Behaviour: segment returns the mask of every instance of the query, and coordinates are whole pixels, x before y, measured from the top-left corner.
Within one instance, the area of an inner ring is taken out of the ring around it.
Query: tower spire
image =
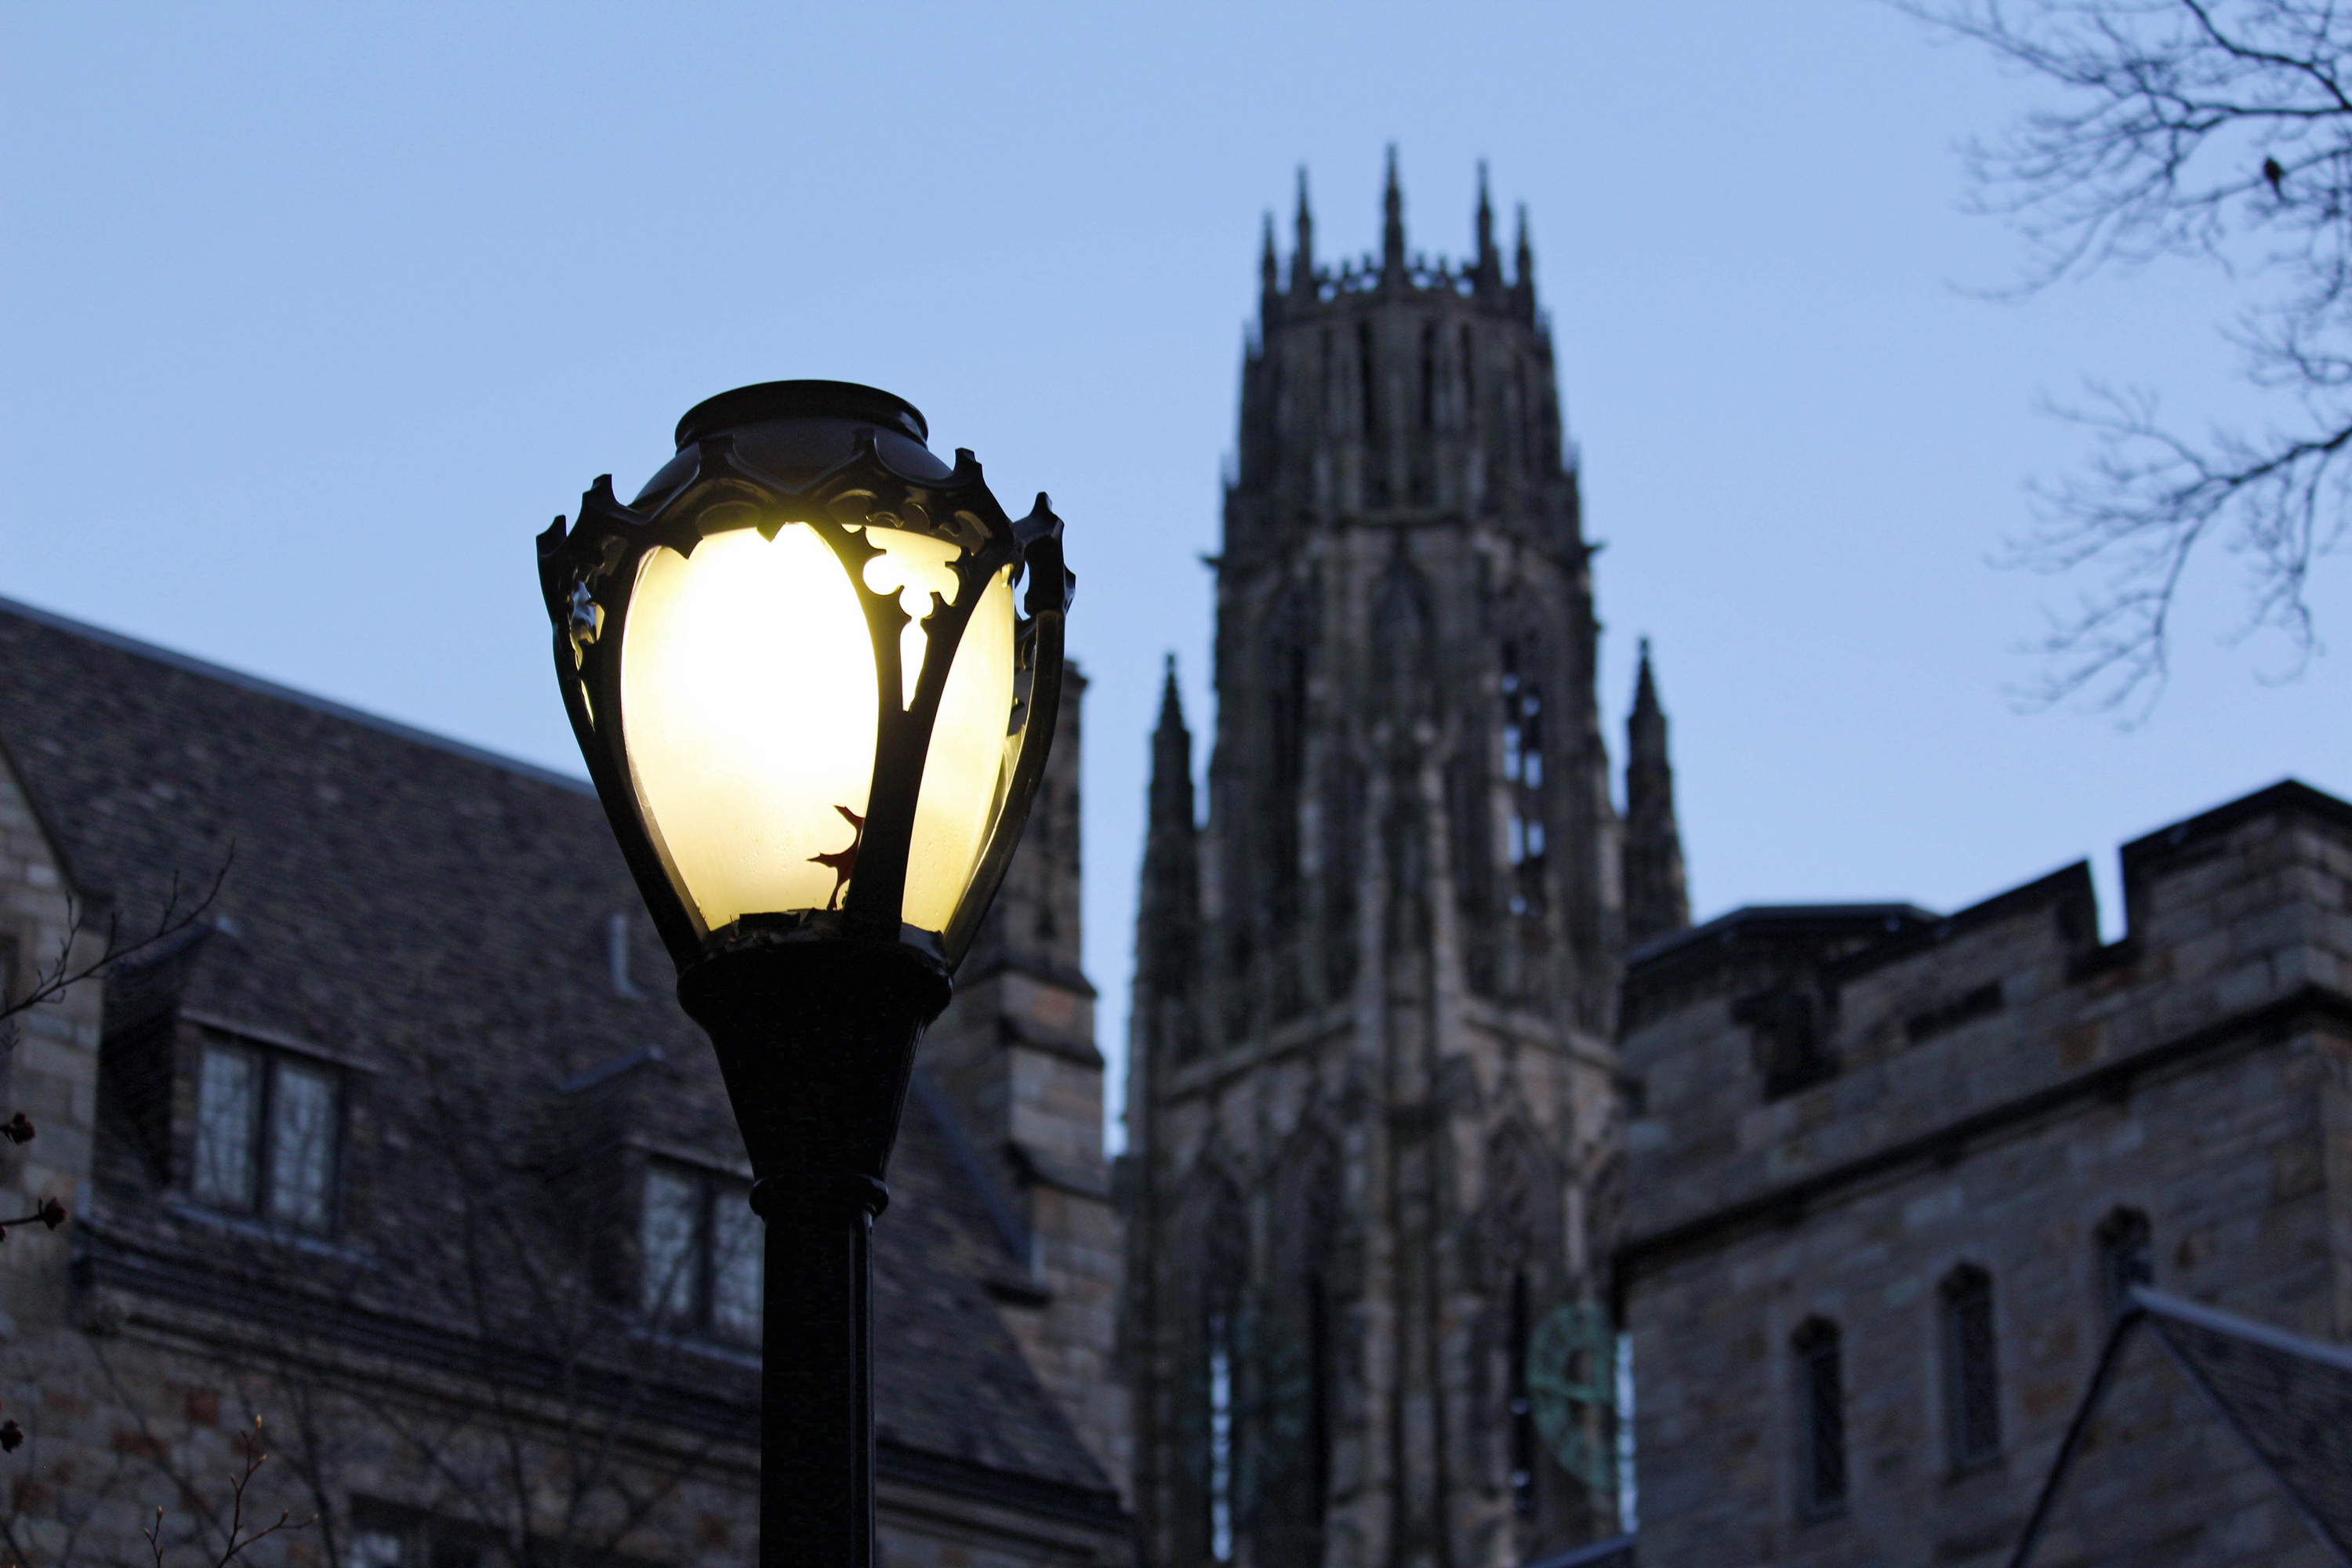
[[[1395,143],[1388,146],[1386,180],[1383,202],[1384,218],[1382,270],[1383,282],[1392,287],[1402,284],[1404,279],[1405,249],[1402,195]]]
[[[1152,735],[1145,854],[1140,880],[1130,1045],[1139,1089],[1156,1057],[1173,1062],[1191,1054],[1199,903],[1198,849],[1191,761],[1192,739],[1183,716],[1173,653],[1167,656],[1159,721]]]
[[[1514,281],[1523,291],[1532,287],[1532,254],[1526,203],[1521,202],[1517,205],[1517,229]]]
[[[1181,706],[1175,654],[1166,654],[1160,709],[1153,737],[1153,763],[1150,784],[1150,821],[1153,829],[1181,827],[1189,835],[1194,823],[1190,736]]]
[[[1499,286],[1502,280],[1500,258],[1494,239],[1493,210],[1489,197],[1486,163],[1482,158],[1478,164],[1478,195],[1475,222],[1476,253],[1476,285],[1483,291]]]
[[[1261,269],[1263,293],[1270,300],[1278,292],[1278,268],[1272,214],[1269,208],[1264,217]]]
[[[1658,699],[1647,637],[1641,639],[1636,690],[1629,721],[1623,868],[1626,939],[1630,946],[1688,926],[1689,919],[1685,880],[1668,754],[1667,722]]]
[[[1303,163],[1297,170],[1297,195],[1296,223],[1296,247],[1292,259],[1289,285],[1292,293],[1312,292],[1314,288],[1313,226],[1308,198],[1307,171]]]

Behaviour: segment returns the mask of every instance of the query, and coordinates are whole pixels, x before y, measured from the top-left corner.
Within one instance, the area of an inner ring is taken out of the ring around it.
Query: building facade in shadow
[[[2352,805],[2290,781],[2173,825],[2123,848],[2124,933],[2103,942],[2087,866],[2077,865],[1944,917],[1904,904],[1745,908],[1633,953],[1622,1021],[1629,1095],[1627,1208],[1615,1281],[1639,1378],[1640,1557],[1644,1563],[1995,1565],[2011,1562],[2179,1568],[2316,1568],[2352,1550]]]
[[[0,980],[18,997],[64,949],[85,964],[117,936],[171,931],[20,1018],[5,1103],[29,1115],[38,1136],[0,1155],[0,1188],[70,1205],[62,1230],[18,1229],[0,1251],[0,1398],[27,1440],[0,1465],[0,1545],[44,1568],[220,1559],[234,1475],[257,1416],[270,1458],[247,1498],[247,1521],[316,1517],[240,1556],[252,1568],[729,1568],[755,1561],[761,1255],[741,1143],[708,1043],[671,996],[671,971],[588,785],[23,607],[0,604]],[[1099,1143],[1100,1070],[1076,941],[1077,684],[1034,819],[907,1110],[874,1251],[880,1531],[893,1568],[971,1563],[1105,1566],[1132,1562],[1122,1414],[1106,1383],[1118,1259]],[[165,918],[176,884],[181,911],[219,879],[194,922]]]

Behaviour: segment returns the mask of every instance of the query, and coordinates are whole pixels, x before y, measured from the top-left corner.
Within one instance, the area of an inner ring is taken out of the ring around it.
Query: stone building
[[[152,1562],[139,1531],[159,1521],[165,1564],[218,1558],[241,1433],[263,1416],[271,1458],[247,1497],[248,1521],[318,1516],[249,1552],[256,1568],[712,1568],[751,1562],[755,1531],[758,1230],[743,1203],[749,1173],[707,1044],[669,997],[669,972],[593,795],[581,784],[16,605],[0,612],[0,974],[19,996],[67,942],[79,963],[155,929],[175,877],[184,909],[220,875],[202,916],[25,1016],[0,1104],[27,1112],[39,1135],[4,1156],[0,1203],[63,1197],[74,1217],[55,1235],[20,1226],[0,1247],[0,1397],[28,1439],[0,1464],[0,1545],[36,1568]],[[1123,1412],[1104,1388],[1118,1262],[1099,1146],[1099,1076],[1076,921],[1077,689],[1074,684],[1034,826],[919,1072],[875,1245],[881,1528],[892,1566],[1129,1563]]]
[[[2325,1409],[2318,1367],[2352,1365],[2333,1345],[2352,1339],[2352,805],[2287,782],[2143,837],[2122,850],[2126,934],[2103,943],[2087,867],[2077,865],[1946,917],[1905,905],[1747,909],[1647,945],[1629,961],[1621,1044],[1629,1089],[1625,1230],[1614,1279],[1637,1369],[1641,1561],[1660,1565],[1995,1564],[2008,1560],[2081,1412],[2080,1434],[2033,1561],[2044,1564],[2317,1564],[2329,1562],[2265,1455],[2351,1451],[2352,1379],[2342,1373]],[[2095,1401],[2090,1384],[2109,1342],[2139,1346]],[[2119,1311],[2150,1313],[2158,1327],[2132,1342],[2109,1333]],[[2236,1378],[2227,1422],[2194,1385]],[[2352,1495],[2341,1472],[2325,1479],[2350,1521]],[[2164,1375],[2162,1345],[2190,1376]]]
[[[1474,258],[1458,267],[1409,254],[1392,156],[1380,256],[1318,266],[1303,182],[1286,274],[1267,224],[1258,328],[1243,369],[1237,468],[1226,494],[1215,627],[1216,732],[1207,768],[1207,823],[1196,826],[1190,738],[1171,679],[1157,735],[1139,922],[1124,1184],[1129,1262],[1123,1353],[1136,1410],[1135,1504],[1146,1560],[1159,1563],[1507,1565],[1613,1531],[1607,1334],[1596,1246],[1613,1193],[1615,993],[1627,923],[1665,931],[1685,920],[1662,717],[1645,668],[1630,783],[1633,843],[1614,811],[1594,691],[1595,621],[1573,456],[1563,438],[1549,330],[1537,305],[1524,216],[1508,273],[1481,180]]]

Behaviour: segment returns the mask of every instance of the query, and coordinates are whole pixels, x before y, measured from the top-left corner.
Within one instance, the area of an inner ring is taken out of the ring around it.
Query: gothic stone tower
[[[1136,1500],[1147,1562],[1174,1567],[1228,1561],[1258,1568],[1499,1568],[1613,1529],[1607,1393],[1613,1385],[1594,1246],[1615,1152],[1613,1004],[1629,907],[1680,918],[1680,852],[1626,855],[1593,697],[1596,628],[1575,471],[1563,442],[1549,331],[1536,306],[1525,224],[1507,278],[1481,177],[1475,259],[1459,268],[1408,256],[1392,156],[1381,257],[1318,268],[1302,180],[1296,248],[1285,279],[1267,227],[1259,331],[1244,365],[1238,469],[1226,495],[1216,640],[1217,714],[1206,827],[1195,828],[1189,739],[1171,679],[1158,733],[1139,932],[1125,1186],[1130,1249],[1123,1351],[1137,1408]],[[1643,788],[1654,804],[1664,759],[1661,720]],[[1628,868],[1656,880],[1671,866],[1675,885],[1627,898]],[[1670,795],[1646,831],[1674,834]]]

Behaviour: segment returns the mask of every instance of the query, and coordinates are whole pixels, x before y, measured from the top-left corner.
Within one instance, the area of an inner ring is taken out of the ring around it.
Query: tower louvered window
[[[1515,1512],[1524,1518],[1537,1512],[1536,1470],[1538,1455],[1537,1432],[1528,1372],[1532,1332],[1532,1313],[1528,1280],[1523,1269],[1512,1274],[1508,1343],[1510,1485]]]
[[[1436,351],[1436,329],[1433,325],[1423,328],[1420,348],[1420,388],[1419,405],[1421,428],[1425,431],[1435,429],[1436,423],[1437,379]]]
[[[1217,1563],[1234,1561],[1235,1516],[1235,1465],[1234,1319],[1231,1311],[1220,1310],[1211,1314],[1206,1324],[1208,1423],[1205,1487],[1210,1557]]]
[[[1465,324],[1459,331],[1459,379],[1460,397],[1457,423],[1465,430],[1475,425],[1475,362],[1474,341],[1471,328]]]
[[[1941,1289],[1947,1439],[1950,1467],[1956,1471],[1973,1468],[1997,1458],[2000,1448],[1999,1401],[1991,1279],[1982,1268],[1964,1264],[1948,1275]]]
[[[1545,906],[1546,827],[1543,809],[1545,762],[1541,694],[1538,683],[1522,669],[1523,650],[1517,642],[1507,642],[1503,647],[1501,751],[1503,776],[1508,789],[1510,807],[1507,822],[1508,860],[1512,868],[1511,913],[1525,918],[1540,917]]]
[[[1816,1318],[1802,1325],[1792,1340],[1798,1415],[1799,1512],[1807,1519],[1825,1517],[1842,1511],[1848,1495],[1841,1338],[1837,1325]]]

